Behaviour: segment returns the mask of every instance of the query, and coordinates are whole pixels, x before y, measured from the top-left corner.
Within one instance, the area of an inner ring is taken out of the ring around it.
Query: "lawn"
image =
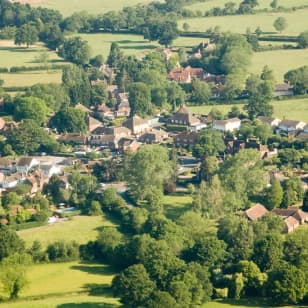
[[[295,50],[276,50],[272,51],[258,52],[254,53],[252,60],[252,64],[250,68],[250,72],[260,74],[264,66],[267,65],[274,71],[275,77],[277,82],[282,82],[284,74],[291,69],[295,69],[301,66],[308,64],[308,51],[304,49],[297,49]]]
[[[74,240],[81,244],[85,243],[96,238],[98,234],[98,230],[103,226],[115,226],[103,216],[75,216],[72,220],[68,221],[61,222],[56,224],[43,226],[41,227],[18,231],[18,235],[24,240],[25,240],[27,245],[30,246],[34,240],[39,240],[43,246],[47,246],[49,242],[50,243],[57,240],[62,240],[69,241]]]
[[[163,200],[164,208],[165,213],[167,217],[174,220],[179,217],[187,211],[191,209],[192,199],[191,195],[185,194],[178,194],[176,195],[165,195]]]
[[[61,307],[65,308],[72,307],[100,307],[100,303],[104,307],[115,307],[119,305],[117,299],[113,298],[110,290],[110,286],[114,273],[110,267],[100,264],[87,264],[76,262],[70,262],[66,263],[44,264],[34,265],[30,267],[27,276],[29,284],[20,295],[20,300],[14,303],[8,304],[0,304],[0,307],[41,308]],[[105,306],[102,304],[111,304]]]
[[[78,0],[24,0],[20,2],[33,4],[31,5],[36,6],[41,6],[49,8],[58,10],[65,16],[71,15],[72,13],[82,11],[86,11],[91,14],[101,14],[105,13],[109,11],[119,10],[127,6],[131,6],[135,5],[139,3],[148,3],[152,0],[115,0],[111,1],[107,0],[90,0],[86,1]]]
[[[228,31],[240,33],[246,33],[246,29],[249,28],[253,31],[259,26],[263,32],[266,32],[276,34],[276,31],[273,26],[274,21],[279,17],[285,17],[289,26],[281,33],[284,35],[297,35],[303,31],[308,30],[307,17],[308,13],[308,9],[302,9],[294,12],[276,13],[263,13],[252,15],[235,15],[229,16],[209,17],[182,19],[179,22],[179,28],[182,29],[183,23],[188,23],[190,27],[189,31],[199,31],[203,32],[212,27],[219,26],[222,31]]]
[[[41,70],[43,71],[36,71],[16,73],[0,73],[0,79],[4,79],[4,87],[22,87],[31,86],[37,83],[61,83],[62,81],[62,71],[60,70],[53,70],[45,71]]]
[[[9,68],[13,66],[28,66],[26,67],[34,66],[38,66],[43,65],[38,62],[38,58],[41,53],[46,52],[48,56],[48,62],[51,64],[65,64],[62,58],[58,57],[58,55],[53,51],[48,50],[41,42],[30,47],[30,48],[15,46],[12,41],[8,40],[0,40],[0,67],[4,67]]]
[[[281,119],[285,118],[295,120],[300,120],[308,122],[308,98],[304,99],[293,99],[278,101],[273,101],[272,104],[274,107],[274,116],[275,116]],[[225,115],[231,110],[232,106],[231,104],[227,105],[223,105],[199,106],[190,106],[189,109],[192,112],[198,114],[208,114],[212,108],[215,108],[222,112]],[[237,106],[242,109],[244,104],[237,104]]]

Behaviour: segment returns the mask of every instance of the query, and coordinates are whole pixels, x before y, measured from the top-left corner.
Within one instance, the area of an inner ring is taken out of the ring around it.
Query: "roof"
[[[79,103],[77,104],[76,104],[74,108],[80,110],[81,110],[87,113],[91,113],[92,111],[85,106]]]
[[[126,127],[120,126],[122,127],[115,127],[111,126],[113,127],[108,127],[104,128],[104,133],[110,135],[126,134],[130,134],[131,133],[130,129],[129,129]]]
[[[104,104],[99,105],[97,107],[97,111],[102,112],[109,112],[110,110],[111,109]]]
[[[308,141],[308,132],[300,132],[296,137],[296,139],[298,139],[302,141]]]
[[[286,217],[288,218],[284,219],[286,226],[286,227],[288,231],[292,231],[292,229],[296,228],[299,224],[299,223],[294,217],[290,216],[291,217]]]
[[[85,143],[86,141],[87,136],[85,134],[75,133],[68,133],[61,135],[58,139],[58,141],[66,142],[70,142]]]
[[[103,125],[104,124],[100,121],[90,116],[88,116],[87,119],[88,130],[91,132],[93,131],[97,128]]]
[[[182,106],[181,106],[179,110],[173,115],[171,119],[175,119],[182,122],[186,122],[190,125],[195,124],[199,124],[200,122],[200,120],[192,115],[189,111],[187,107],[184,105]]]
[[[271,125],[271,123],[276,120],[277,120],[281,121],[277,118],[271,117],[262,116],[259,116],[258,118],[262,123],[266,123],[270,125]]]
[[[225,125],[229,123],[233,123],[240,122],[242,121],[238,118],[229,118],[231,119],[221,120],[216,120],[215,119],[214,124],[219,125]]]
[[[251,220],[256,220],[262,217],[268,213],[268,211],[262,204],[258,203],[249,209],[245,211],[246,216]]]
[[[0,166],[9,167],[12,165],[13,161],[9,159],[1,157],[0,158]]]
[[[167,76],[169,79],[179,82],[186,82],[189,78],[190,77],[196,77],[201,79],[204,73],[202,68],[193,68],[190,66],[188,66],[184,68],[183,67],[179,68],[175,68],[171,70]]]
[[[147,120],[143,119],[137,115],[134,116],[128,119],[122,124],[123,126],[128,128],[132,130],[135,127],[141,125],[147,124],[148,122]]]
[[[290,127],[294,127],[301,123],[304,123],[301,121],[293,120],[289,120],[285,119],[281,121],[279,125],[280,126]]]
[[[289,85],[291,84],[285,83],[278,83],[280,84],[276,84],[275,87],[275,91],[288,91],[293,90],[293,86]]]
[[[17,166],[29,166],[34,158],[32,157],[23,157],[21,158],[20,158],[17,164]]]

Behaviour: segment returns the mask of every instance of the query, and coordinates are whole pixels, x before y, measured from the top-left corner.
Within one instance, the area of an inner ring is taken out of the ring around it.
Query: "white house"
[[[230,118],[232,119],[222,120],[215,120],[213,123],[213,128],[221,131],[225,131],[232,132],[235,130],[239,129],[241,125],[241,120],[237,118]]]
[[[62,171],[60,167],[55,165],[47,164],[43,164],[45,165],[40,165],[40,169],[42,172],[44,174],[49,178],[53,175],[55,174],[58,175],[62,173]]]
[[[278,126],[279,130],[286,132],[294,132],[296,131],[303,130],[306,125],[306,123],[301,121],[289,120],[282,120]]]
[[[16,168],[17,172],[21,173],[25,173],[26,174],[32,169],[35,167],[39,166],[39,164],[40,164],[38,160],[32,157],[23,157],[21,158],[20,158],[16,166]]]
[[[193,132],[197,132],[207,127],[207,125],[206,124],[201,122],[201,123],[193,125],[189,127],[189,131]]]

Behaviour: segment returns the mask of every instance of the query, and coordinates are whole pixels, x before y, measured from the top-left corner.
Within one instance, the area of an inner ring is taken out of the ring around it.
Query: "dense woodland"
[[[274,134],[270,127],[258,121],[257,116],[270,116],[274,113],[270,102],[273,96],[275,82],[271,68],[265,67],[260,75],[246,75],[253,51],[258,49],[258,33],[237,34],[212,31],[210,38],[217,48],[203,53],[200,59],[188,59],[184,51],[180,50],[168,61],[158,52],[149,53],[142,59],[132,56],[125,56],[116,43],[112,43],[109,55],[90,57],[88,43],[79,37],[66,37],[71,32],[126,31],[143,34],[145,38],[169,47],[180,32],[176,25],[179,17],[190,17],[196,14],[183,6],[193,1],[166,0],[163,4],[156,2],[95,16],[82,12],[63,18],[58,11],[0,0],[0,38],[14,39],[16,44],[29,46],[39,40],[43,42],[51,49],[57,49],[60,56],[72,63],[63,68],[62,84],[38,84],[28,88],[23,94],[12,97],[2,90],[4,112],[20,123],[0,143],[1,156],[13,157],[41,152],[52,154],[69,152],[68,146],[59,143],[45,128],[61,133],[82,133],[87,131],[85,112],[74,107],[80,102],[87,108],[105,103],[112,108],[116,102],[108,98],[107,85],[114,84],[129,91],[131,115],[152,116],[162,109],[167,113],[174,111],[184,103],[214,105],[219,101],[246,100],[244,113],[235,106],[229,114],[223,115],[213,108],[211,114],[214,119],[240,117],[244,123],[237,132],[224,134],[212,129],[202,131],[198,142],[192,149],[192,155],[200,160],[201,168],[196,181],[186,187],[193,200],[190,209],[174,218],[167,217],[162,198],[176,192],[179,152],[171,144],[142,146],[136,153],[127,152],[120,161],[114,159],[98,162],[92,166],[91,175],[80,172],[81,165],[74,166],[69,178],[70,190],[62,188],[60,178],[53,175],[42,191],[30,199],[25,184],[1,197],[0,214],[7,224],[0,223],[0,279],[9,298],[16,299],[27,283],[25,276],[29,264],[78,260],[111,264],[117,272],[112,283],[112,291],[125,307],[180,307],[198,307],[212,299],[265,298],[269,304],[280,305],[308,303],[308,246],[305,226],[290,234],[283,234],[283,218],[270,214],[252,222],[242,213],[257,202],[264,204],[268,210],[296,205],[308,212],[308,196],[294,170],[308,171],[307,142],[296,140],[289,134]],[[118,228],[102,228],[97,239],[84,245],[73,242],[56,241],[45,248],[37,241],[28,249],[16,233],[17,225],[27,222],[45,222],[51,213],[50,204],[68,203],[78,209],[82,215],[106,215],[118,223]],[[222,74],[227,76],[220,97],[213,99],[209,85],[195,78],[189,86],[167,81],[166,74],[178,65],[200,67],[213,74]],[[277,156],[263,160],[256,150],[248,149],[233,155],[226,154],[225,136],[240,138],[257,138],[264,146],[280,149]],[[308,66],[286,72],[285,81],[293,85],[295,94],[308,94]],[[254,14],[257,9],[257,1],[244,0],[238,7],[230,1],[223,9],[207,11],[204,15]],[[103,182],[126,181],[129,192],[123,198],[112,187],[97,193],[98,183]],[[105,63],[114,70],[114,76],[103,83],[92,83],[106,78],[99,68]],[[10,207],[21,203],[25,209],[34,207],[37,212],[32,216],[25,210],[9,216]],[[307,31],[297,37],[298,48],[306,48],[308,44]],[[281,182],[270,176],[270,168],[288,175]],[[270,8],[278,11],[277,1],[273,1]],[[277,23],[277,30],[283,29],[283,20]]]

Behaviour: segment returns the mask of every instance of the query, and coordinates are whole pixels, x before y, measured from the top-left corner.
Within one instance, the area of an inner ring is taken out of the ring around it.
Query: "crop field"
[[[38,61],[39,56],[44,52],[48,58],[48,64],[65,64],[62,58],[58,57],[58,55],[53,51],[49,50],[40,43],[33,45],[28,48],[24,47],[15,46],[12,41],[8,40],[0,40],[0,67],[4,67],[9,68],[13,66],[25,66],[29,67],[34,66],[39,66],[43,64]]]
[[[308,64],[308,51],[304,49],[297,49],[293,50],[276,50],[272,51],[258,52],[254,53],[252,60],[252,64],[249,71],[256,74],[260,74],[262,70],[265,65],[269,66],[273,71],[277,82],[283,82],[283,77],[286,72],[292,69],[296,69],[297,68]]]
[[[281,119],[285,118],[293,120],[300,120],[308,122],[308,98],[304,99],[294,99],[278,101],[273,101],[272,104],[274,108],[274,116],[275,116]],[[189,106],[189,110],[194,113],[199,114],[208,114],[211,110],[213,108],[217,109],[223,113],[224,115],[228,113],[231,109],[233,105],[231,104],[226,104],[222,105],[200,106]],[[243,108],[243,104],[236,104],[241,109]]]
[[[152,0],[112,0],[114,1],[106,0],[90,0],[86,1],[78,0],[21,0],[18,2],[24,3],[28,3],[34,6],[41,6],[49,8],[58,10],[65,16],[69,16],[75,12],[86,11],[91,14],[101,14],[105,13],[109,11],[119,10],[126,6],[131,6],[136,5],[139,3],[148,3]]]
[[[29,72],[11,73],[0,73],[0,79],[4,79],[4,87],[16,87],[31,86],[37,83],[61,83],[62,74],[62,70],[51,70],[47,71],[33,71]]]
[[[228,0],[207,0],[203,2],[198,2],[191,5],[188,5],[187,8],[193,11],[200,11],[203,13],[208,10],[212,9],[214,7],[218,7],[223,8],[225,4],[226,3],[231,2]],[[308,5],[308,1],[306,0],[279,0],[278,5],[287,8],[305,5]],[[260,0],[258,1],[259,5],[255,8],[258,9],[262,9],[266,8],[271,9],[270,4],[273,0]],[[239,0],[233,0],[232,2],[236,3],[237,6],[243,1]]]
[[[83,307],[87,308],[92,307],[117,307],[118,303],[117,299],[112,297],[110,286],[114,273],[110,267],[102,264],[93,264],[74,262],[66,263],[44,264],[34,265],[30,267],[27,276],[29,284],[20,295],[20,300],[12,303],[6,303],[0,304],[0,307],[39,308],[46,308],[61,307],[65,308],[72,307]]]
[[[43,246],[47,246],[51,242],[58,240],[70,241],[74,240],[80,244],[83,244],[91,240],[95,240],[98,234],[98,230],[103,226],[114,226],[111,222],[105,219],[104,216],[75,216],[71,220],[58,223],[30,229],[18,231],[18,235],[24,240],[25,240],[27,245],[30,247],[34,240],[39,240]]]
[[[252,32],[259,26],[263,32],[273,34],[277,33],[273,25],[274,21],[279,17],[285,17],[289,26],[281,33],[284,35],[293,35],[297,36],[302,31],[308,30],[307,18],[308,14],[308,9],[304,9],[293,12],[283,12],[275,13],[271,12],[252,15],[235,15],[229,16],[207,17],[198,18],[182,19],[179,22],[179,28],[182,29],[183,23],[188,23],[190,31],[199,31],[203,32],[212,27],[219,26],[222,31],[229,31],[239,33],[245,33],[247,28],[250,28]]]

